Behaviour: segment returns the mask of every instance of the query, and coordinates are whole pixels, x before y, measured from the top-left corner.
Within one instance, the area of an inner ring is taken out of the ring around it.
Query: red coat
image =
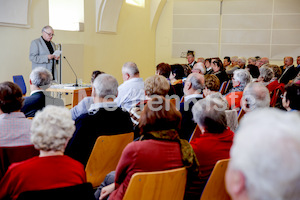
[[[201,134],[200,137],[196,138],[192,141],[190,143],[193,148],[199,162],[200,167],[199,170],[199,176],[201,184],[205,185],[217,161],[222,159],[226,159],[230,157],[230,156],[229,152],[232,145],[234,134],[228,127],[224,132],[219,134],[207,133]]]
[[[108,199],[113,200],[122,200],[127,188],[132,175],[137,172],[159,171],[183,167],[180,146],[178,142],[162,141],[149,139],[151,140],[146,140],[133,142],[127,145],[123,151],[122,155],[117,166],[116,171],[115,180],[116,190],[112,192]]]
[[[86,176],[83,165],[77,161],[67,156],[49,156],[45,157],[35,157],[22,162],[12,164],[2,179],[0,183],[0,200],[7,196],[14,200],[18,197],[21,192],[32,190],[42,190],[63,187],[71,186],[79,184],[86,182]]]

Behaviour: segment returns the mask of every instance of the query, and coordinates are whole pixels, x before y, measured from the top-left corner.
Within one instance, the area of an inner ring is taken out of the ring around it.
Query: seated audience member
[[[213,69],[214,73],[213,74],[217,76],[220,81],[220,85],[221,84],[225,81],[228,81],[229,79],[227,73],[226,73],[221,60],[217,60],[211,59],[214,60],[211,65]]]
[[[88,110],[93,103],[93,97],[84,97],[79,103],[70,110],[71,111],[72,119],[75,121],[79,116],[83,114],[88,113]],[[97,70],[92,72],[91,82],[91,86],[92,85],[94,81],[97,76],[104,73],[104,72]]]
[[[260,75],[257,80],[257,82],[259,82],[263,84],[265,86],[267,86],[270,82],[274,76],[274,73],[272,69],[268,67],[264,66],[263,66],[259,68],[260,74]]]
[[[247,85],[244,90],[241,105],[242,103],[242,108],[246,113],[252,111],[256,109],[265,108],[270,106],[270,97],[268,89],[262,84],[257,82],[252,82]]]
[[[24,104],[21,110],[25,115],[27,117],[34,117],[36,112],[40,110],[46,106],[46,97],[43,91],[50,87],[51,82],[53,78],[51,72],[46,69],[47,68],[41,67],[37,67],[32,71],[30,75],[30,79],[29,84],[30,82],[31,95],[27,97],[24,98]]]
[[[294,66],[293,63],[293,57],[286,57],[284,58],[285,66],[284,64],[285,68],[286,69],[282,68],[282,75],[279,79],[280,84],[281,83],[288,84],[290,80],[294,79],[297,76],[298,72]]]
[[[267,108],[251,112],[242,119],[237,133],[236,133],[230,153],[230,160],[225,177],[227,190],[233,200],[244,200],[242,199],[255,200],[261,199],[270,200],[293,200],[300,199],[300,172],[299,168],[300,162],[300,131],[299,127],[300,121],[299,115],[295,113],[287,113],[278,109]]]
[[[206,60],[205,58],[205,64],[204,62],[206,69],[206,73],[204,74],[212,74],[213,72],[213,70],[211,66],[211,58],[207,58]]]
[[[93,148],[95,142],[98,137],[102,135],[114,135],[124,133],[132,132],[133,130],[132,124],[129,113],[125,111],[118,107],[114,100],[118,93],[118,85],[117,81],[113,76],[106,74],[100,74],[94,81],[92,87],[92,91],[93,103],[87,113],[82,115],[76,119],[75,126],[76,124],[76,129],[72,138],[68,144],[65,154],[79,161],[83,164],[86,165],[91,152]]]
[[[256,65],[259,69],[262,65],[266,64],[269,64],[269,59],[267,57],[263,57],[259,59],[257,59],[256,64]]]
[[[132,106],[136,105],[139,101],[144,99],[145,98],[144,87],[144,83],[142,78],[140,78],[139,71],[139,70],[136,64],[132,62],[128,62],[123,65],[122,70],[122,75],[124,82],[124,83],[119,86],[118,89],[118,95],[116,99],[114,100],[117,104],[117,105],[122,107],[129,111]]]
[[[232,76],[234,71],[238,69],[239,69],[238,62],[237,64],[238,60],[238,56],[232,56],[231,59],[231,65],[227,66],[226,68],[226,72],[230,77]]]
[[[298,84],[292,83],[294,84],[290,84],[285,87],[285,92],[282,99],[282,104],[284,108],[288,111],[300,111],[300,84]]]
[[[144,107],[148,101],[149,100],[153,97],[157,96],[157,95],[166,97],[165,96],[168,94],[170,87],[170,85],[168,81],[164,76],[159,75],[155,75],[146,79],[144,83],[145,87],[144,88],[146,97],[144,98],[146,99],[139,102],[133,107],[130,109],[129,113],[134,126],[137,126],[139,123],[140,115]]]
[[[109,195],[109,199],[117,200],[121,200],[125,193],[132,175],[137,172],[146,172],[166,170],[183,167],[184,166],[188,169],[189,173],[198,173],[199,166],[194,152],[189,143],[185,140],[180,139],[177,131],[179,130],[181,121],[181,115],[174,105],[163,97],[159,96],[149,100],[141,114],[139,126],[141,135],[140,141],[136,141],[129,144],[124,149],[116,169],[115,178],[115,182],[101,189],[103,190],[97,190],[95,194],[97,200],[101,194],[100,199],[104,199]],[[168,103],[168,108],[166,107]]]
[[[205,97],[213,93],[219,92],[220,86],[220,82],[217,76],[213,74],[208,74],[204,76],[205,83],[205,87],[203,91],[203,93],[204,97]]]
[[[226,69],[228,65],[229,66],[231,64],[231,60],[229,56],[225,56],[223,62],[224,69],[225,67]]]
[[[69,110],[65,108],[49,105],[42,110],[37,112],[32,122],[31,133],[31,140],[35,147],[40,151],[40,155],[21,162],[12,164],[0,182],[0,199],[7,197],[11,199],[17,199],[21,192],[34,190],[43,190],[55,188],[72,186],[86,182],[86,176],[83,165],[77,161],[69,157],[64,155],[64,149],[69,139],[71,138],[75,128]]]
[[[182,119],[181,128],[179,132],[179,135],[181,139],[185,139],[188,141],[194,130],[196,126],[196,124],[193,120],[192,112],[191,110],[194,104],[195,103],[199,100],[203,98],[202,89],[203,91],[204,85],[204,77],[202,74],[196,73],[191,73],[187,78],[185,82],[184,89],[184,102],[180,103],[180,111],[182,115]]]
[[[22,96],[22,92],[19,86],[14,83],[10,82],[2,82],[0,85],[0,147],[18,146],[31,145],[30,136],[30,129],[32,120],[26,118],[23,112],[20,112],[24,100]]]
[[[188,62],[188,66],[192,69],[195,64],[198,63],[193,59],[195,59],[194,56],[194,51],[188,51],[187,53],[187,57],[186,57]]]
[[[260,74],[260,72],[257,66],[255,65],[250,64],[248,65],[247,65],[245,69],[248,70],[251,75],[252,79],[252,82],[256,81]]]
[[[277,65],[270,65],[269,67],[273,70],[274,76],[271,80],[269,84],[268,83],[267,87],[269,90],[271,92],[279,86],[279,84],[278,80],[281,76],[282,72],[279,66]]]
[[[227,123],[225,111],[227,107],[226,101],[222,101],[218,98],[209,98],[209,96],[197,102],[194,106],[192,110],[194,119],[197,123],[200,129],[202,134],[198,137],[192,140],[190,143],[194,150],[198,159],[200,168],[199,169],[198,181],[194,183],[198,188],[199,195],[197,199],[200,199],[200,196],[213,169],[215,164],[218,160],[225,159],[229,158],[229,152],[231,147],[234,134],[227,126]]]
[[[171,84],[169,92],[169,96],[176,95],[180,98],[184,95],[183,92],[183,82],[182,80],[184,76],[185,76],[183,67],[181,65],[177,64],[173,65],[171,65],[171,69],[170,78],[169,76]]]
[[[199,62],[195,64],[191,72],[194,73],[199,73],[203,75],[207,72],[206,71],[205,65],[201,62]]]
[[[243,93],[243,91],[246,86],[250,81],[251,80],[251,76],[249,72],[247,70],[243,69],[239,69],[234,71],[234,74],[232,79],[233,87],[225,97],[228,102],[230,110],[231,109],[240,108],[240,101],[242,97]]]
[[[156,75],[161,75],[168,79],[169,81],[170,71],[171,73],[171,68],[169,64],[165,63],[161,63],[157,65],[156,68]]]
[[[256,58],[254,57],[249,57],[248,60],[248,65],[255,65],[256,63]]]
[[[238,57],[238,59],[237,63],[240,69],[245,69],[246,65],[246,58],[244,57]]]

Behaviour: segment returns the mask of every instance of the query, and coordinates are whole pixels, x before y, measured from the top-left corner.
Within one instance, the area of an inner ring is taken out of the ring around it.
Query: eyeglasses
[[[44,31],[47,35],[51,37],[52,35],[52,37],[55,36],[54,34],[46,32],[47,31]]]

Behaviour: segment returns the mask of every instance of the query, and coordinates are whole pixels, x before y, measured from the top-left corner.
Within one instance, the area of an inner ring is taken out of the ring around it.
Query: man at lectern
[[[57,72],[56,65],[60,57],[60,51],[56,51],[55,43],[51,41],[54,35],[54,31],[52,27],[48,25],[42,28],[42,36],[39,38],[32,41],[30,47],[30,53],[29,58],[32,63],[32,69],[33,69],[39,66],[45,67],[47,69],[51,72],[53,76],[53,80],[57,80]]]

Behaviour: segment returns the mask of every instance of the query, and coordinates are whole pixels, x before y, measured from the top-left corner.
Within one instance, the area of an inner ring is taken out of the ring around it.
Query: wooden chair
[[[189,140],[189,142],[190,142],[195,139],[195,138],[200,137],[201,133],[201,131],[198,125],[197,124]]]
[[[220,93],[223,94],[224,94],[226,87],[228,82],[226,81],[224,81],[221,85],[220,89],[219,90]]]
[[[136,173],[132,176],[125,194],[122,200],[154,200],[152,199],[161,200],[182,200],[184,196],[187,176],[187,172],[185,168],[181,168],[163,171],[149,172],[144,172]]]
[[[216,163],[214,168],[210,176],[204,189],[200,200],[229,200],[231,199],[226,190],[225,183],[225,173],[228,165],[229,159],[222,159],[224,160],[220,160]]]
[[[10,165],[13,163],[18,162],[20,162],[33,157],[39,155],[39,151],[35,149],[33,145],[26,145],[26,146],[6,147],[0,147],[0,178],[2,178]]]
[[[229,87],[232,83],[231,82],[233,81],[229,80],[227,83],[223,94],[226,94],[228,92],[229,88]]]
[[[65,200],[69,199],[84,200],[95,200],[94,195],[93,187],[92,187],[91,183],[85,183],[77,185],[66,187],[43,190],[27,191],[22,193],[18,196],[17,200],[42,200],[40,199],[47,200]]]
[[[103,136],[99,136],[96,141],[94,145],[93,149],[89,158],[85,169],[87,177],[87,181],[92,183],[93,187],[98,187],[103,181],[108,173],[115,170],[122,153],[123,149],[125,148],[127,144],[133,141],[134,134],[135,133],[132,132],[128,133],[115,135]]]
[[[238,122],[240,122],[241,118],[244,116],[245,112],[241,107],[238,112]]]

